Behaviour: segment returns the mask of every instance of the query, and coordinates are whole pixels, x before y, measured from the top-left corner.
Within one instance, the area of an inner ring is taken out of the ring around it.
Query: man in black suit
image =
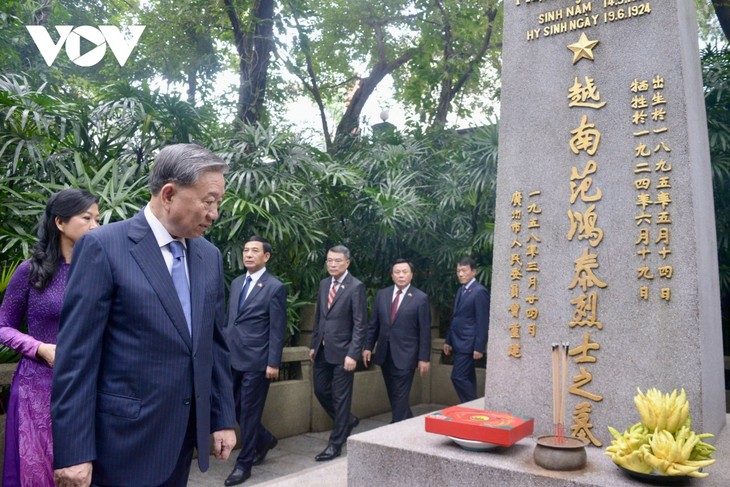
[[[410,284],[413,277],[413,264],[405,259],[398,259],[392,266],[391,275],[395,285],[379,291],[376,296],[374,308],[370,319],[365,349],[363,353],[363,360],[366,368],[372,357],[372,363],[380,366],[391,405],[393,423],[413,417],[408,400],[416,366],[421,376],[428,372],[430,364],[430,312],[428,296]],[[376,353],[371,354],[374,348]]]
[[[188,479],[193,453],[197,447],[200,470],[208,470],[211,431],[216,455],[225,460],[235,445],[235,415],[228,348],[222,333],[225,317],[225,292],[221,253],[201,236],[218,217],[218,206],[224,195],[227,164],[210,151],[194,144],[177,144],[164,147],[155,158],[150,178],[150,200],[143,210],[128,220],[107,225],[84,235],[75,245],[60,323],[51,401],[56,485],[60,487],[98,485],[138,487],[145,485],[185,487]]]
[[[241,436],[241,449],[234,469],[225,481],[226,486],[239,485],[250,477],[252,465],[261,464],[268,451],[276,446],[278,440],[260,423],[271,379],[278,377],[282,354],[287,319],[286,304],[286,288],[280,281],[267,272],[265,265],[271,257],[272,247],[264,237],[251,236],[243,248],[243,262],[247,272],[234,280],[231,285],[228,319],[226,334],[231,352],[236,408]]]
[[[359,422],[358,418],[351,414],[352,393],[354,376],[357,360],[361,354],[367,326],[367,311],[366,290],[363,283],[347,272],[350,262],[350,250],[339,244],[328,251],[326,262],[329,277],[321,281],[319,288],[310,351],[310,358],[313,362],[314,391],[320,403],[329,416],[334,420],[334,425],[327,448],[314,458],[318,461],[328,461],[340,456],[342,448],[352,430]]]
[[[462,286],[457,290],[450,329],[444,344],[444,354],[448,356],[454,353],[454,362],[451,379],[461,403],[477,399],[476,376],[474,361],[484,357],[488,337],[490,297],[488,291],[476,280],[477,268],[476,262],[470,258],[462,258],[457,265],[457,277]]]

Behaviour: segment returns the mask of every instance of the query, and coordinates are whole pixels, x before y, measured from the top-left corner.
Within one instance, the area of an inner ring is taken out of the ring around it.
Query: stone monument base
[[[587,466],[583,470],[562,472],[545,470],[534,463],[535,437],[525,438],[513,446],[485,452],[475,452],[464,450],[447,437],[425,432],[424,415],[406,421],[385,426],[349,437],[347,445],[347,457],[348,487],[396,486],[400,487],[493,486],[534,486],[544,487],[587,486],[635,486],[640,484],[619,470],[604,452],[604,448],[587,447]],[[725,427],[713,443],[717,448],[715,464],[707,468],[709,476],[703,479],[695,479],[683,485],[697,485],[703,487],[730,487],[730,428]],[[483,398],[463,404],[467,407],[483,408],[484,402]],[[535,435],[550,434],[549,428],[535,424]]]

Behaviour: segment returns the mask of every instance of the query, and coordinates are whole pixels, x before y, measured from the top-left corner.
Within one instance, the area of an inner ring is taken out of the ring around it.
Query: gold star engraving
[[[584,58],[588,59],[592,61],[594,60],[593,52],[592,51],[599,42],[598,40],[589,40],[585,33],[581,33],[579,40],[575,43],[567,46],[574,54],[573,60],[573,64],[576,64],[580,59]]]

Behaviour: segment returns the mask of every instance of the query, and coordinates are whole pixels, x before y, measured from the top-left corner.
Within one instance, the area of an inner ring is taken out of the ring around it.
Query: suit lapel
[[[233,324],[238,316],[239,312],[239,302],[243,284],[245,281],[245,274],[241,278],[237,278],[232,282],[230,291],[229,302],[229,311],[228,315],[229,319],[229,324]]]
[[[253,302],[263,290],[266,285],[266,282],[268,278],[268,271],[265,271],[254,286],[250,291],[245,301],[246,306]]]
[[[242,290],[243,283],[241,286],[236,295],[237,296],[235,316],[239,317],[244,314],[245,310],[258,298],[259,293],[261,293],[266,285],[269,273],[266,270],[261,276],[254,286],[249,290],[248,295],[245,300],[243,309],[238,309],[238,303],[240,300],[240,295],[243,289]],[[245,277],[241,282],[245,282]]]
[[[169,272],[167,268],[160,248],[154,235],[141,212],[134,217],[130,228],[129,237],[137,244],[129,251],[160,300],[162,305],[182,339],[192,351],[192,343],[185,316]],[[193,317],[193,326],[195,323],[195,314],[196,306],[194,300],[192,305]],[[191,271],[191,281],[193,275]]]

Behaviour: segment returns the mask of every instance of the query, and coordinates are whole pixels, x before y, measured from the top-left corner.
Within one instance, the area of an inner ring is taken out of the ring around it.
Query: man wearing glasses
[[[362,352],[367,325],[367,311],[366,290],[364,284],[347,271],[350,261],[350,251],[346,246],[338,245],[328,250],[326,267],[330,277],[323,279],[320,284],[316,306],[313,334],[310,349],[310,359],[313,363],[314,392],[325,411],[335,422],[326,449],[314,458],[318,461],[328,461],[340,456],[341,450],[352,430],[359,422],[358,418],[351,414],[351,409],[354,373],[357,361]]]

